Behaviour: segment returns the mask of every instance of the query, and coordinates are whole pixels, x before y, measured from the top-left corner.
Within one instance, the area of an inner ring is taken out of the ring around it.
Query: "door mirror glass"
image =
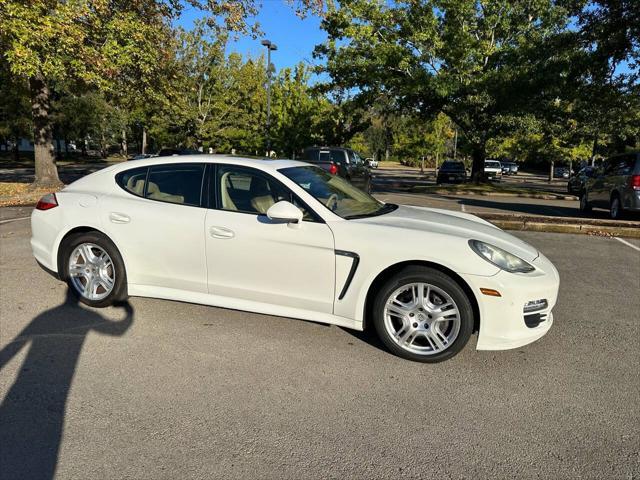
[[[303,219],[303,212],[290,202],[286,201],[279,201],[273,205],[267,210],[266,214],[269,219],[274,220],[298,223]]]

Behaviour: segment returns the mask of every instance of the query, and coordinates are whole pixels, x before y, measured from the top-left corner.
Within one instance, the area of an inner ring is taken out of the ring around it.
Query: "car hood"
[[[384,215],[362,219],[356,221],[360,222],[437,234],[452,235],[470,240],[471,239],[479,240],[496,246],[516,255],[526,261],[531,262],[539,256],[538,250],[525,242],[512,235],[507,233],[482,219],[467,213],[420,207],[400,205],[396,210]]]

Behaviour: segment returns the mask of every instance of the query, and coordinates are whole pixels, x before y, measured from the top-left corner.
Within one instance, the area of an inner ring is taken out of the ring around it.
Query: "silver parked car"
[[[580,194],[580,210],[588,213],[592,207],[604,208],[609,210],[612,219],[618,219],[626,212],[640,212],[640,152],[616,155],[606,160],[597,168],[592,178],[587,181],[583,190]]]

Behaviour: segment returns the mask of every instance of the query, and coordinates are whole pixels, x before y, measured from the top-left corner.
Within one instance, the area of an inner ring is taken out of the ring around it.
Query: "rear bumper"
[[[54,210],[60,210],[58,208],[47,211],[33,210],[31,217],[31,224],[32,236],[30,240],[31,249],[34,256],[38,263],[45,269],[56,274],[58,270],[57,262],[53,252],[54,252],[59,232],[59,217],[60,213]]]
[[[640,212],[640,190],[633,190],[629,189],[628,195],[623,195],[623,209],[634,212]]]
[[[477,350],[502,350],[516,348],[534,342],[546,334],[553,324],[552,310],[556,303],[559,286],[559,276],[557,271],[548,259],[541,255],[533,264],[537,270],[531,274],[513,274],[502,271],[492,277],[465,275],[463,277],[471,287],[478,301],[480,317],[480,326],[477,345]],[[525,319],[524,306],[527,302],[544,299],[548,302],[545,308],[531,313],[540,315],[541,321],[532,323],[529,319]],[[501,297],[486,296],[481,293],[480,287],[500,291]]]

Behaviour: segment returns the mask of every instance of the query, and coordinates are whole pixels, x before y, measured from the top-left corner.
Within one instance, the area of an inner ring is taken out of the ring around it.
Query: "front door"
[[[215,197],[212,208],[207,211],[205,223],[206,251],[209,293],[229,297],[325,313],[332,313],[335,284],[335,262],[333,234],[327,225],[305,208],[286,187],[267,173],[253,168],[231,165],[218,165],[212,180],[210,191]],[[298,224],[279,223],[268,219],[266,212],[269,207],[280,200],[294,201],[304,211],[304,220]]]

